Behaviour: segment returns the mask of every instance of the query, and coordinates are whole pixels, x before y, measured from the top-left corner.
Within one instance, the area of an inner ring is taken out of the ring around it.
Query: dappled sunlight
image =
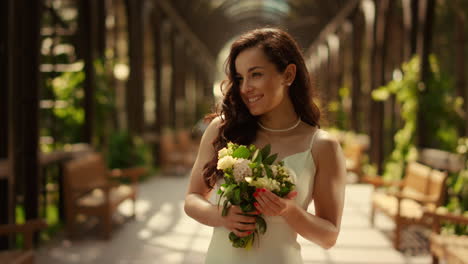
[[[139,199],[137,203],[137,218],[133,221],[128,221],[118,226],[114,236],[109,242],[95,237],[87,236],[72,242],[63,238],[58,238],[50,245],[40,248],[38,255],[38,263],[56,264],[81,263],[99,264],[116,263],[140,263],[144,264],[157,263],[169,264],[174,263],[203,263],[205,254],[210,242],[212,229],[197,222],[186,215],[183,210],[185,191],[188,180],[188,175],[183,177],[178,176],[154,177],[139,186]],[[333,263],[352,264],[400,264],[404,263],[415,264],[429,263],[430,255],[412,256],[407,256],[393,249],[391,241],[385,233],[391,231],[394,224],[384,216],[376,215],[376,228],[369,227],[369,219],[370,195],[372,190],[372,186],[360,184],[351,184],[347,186],[341,232],[336,245],[331,249],[327,251],[299,236],[297,241],[300,243],[305,264],[329,264]],[[131,211],[131,206],[124,203],[119,209],[124,214]],[[313,204],[309,209],[313,213]]]

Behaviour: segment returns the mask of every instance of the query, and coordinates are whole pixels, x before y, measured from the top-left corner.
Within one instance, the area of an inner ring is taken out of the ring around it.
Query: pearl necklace
[[[284,132],[289,131],[294,129],[300,124],[301,120],[301,118],[299,117],[296,123],[292,126],[288,128],[282,129],[274,129],[268,128],[264,126],[259,122],[256,123],[263,129],[272,132]]]

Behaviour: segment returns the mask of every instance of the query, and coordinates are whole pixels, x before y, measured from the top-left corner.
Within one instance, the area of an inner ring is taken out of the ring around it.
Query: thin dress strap
[[[314,134],[311,140],[311,141],[309,149],[312,149],[313,145],[316,135],[320,132],[320,128],[317,128],[317,129]]]

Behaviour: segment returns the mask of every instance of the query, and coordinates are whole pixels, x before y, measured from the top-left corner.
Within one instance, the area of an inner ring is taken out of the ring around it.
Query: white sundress
[[[267,230],[265,234],[259,236],[251,249],[247,250],[243,248],[234,248],[228,238],[230,231],[223,227],[217,227],[213,228],[213,233],[206,257],[205,264],[235,264],[239,263],[248,264],[302,264],[301,248],[297,240],[297,234],[285,221],[282,217],[278,216],[271,217],[264,216],[267,223]],[[296,203],[306,210],[312,199],[311,193],[313,189],[316,168],[312,157],[311,150],[316,134],[321,130],[317,129],[311,140],[310,147],[306,151],[293,154],[284,158],[284,164],[296,172],[296,190],[298,194],[295,199]],[[218,184],[214,191],[212,197],[218,198],[216,194],[219,184]]]

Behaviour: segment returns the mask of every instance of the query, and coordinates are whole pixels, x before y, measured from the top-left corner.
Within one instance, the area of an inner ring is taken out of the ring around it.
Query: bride
[[[345,174],[345,163],[339,143],[325,131],[320,128],[320,110],[313,101],[313,92],[303,56],[295,40],[287,32],[274,28],[262,28],[245,33],[232,44],[226,67],[227,81],[222,85],[224,96],[221,109],[210,116],[210,123],[202,138],[198,155],[191,174],[185,201],[185,212],[191,217],[203,224],[213,227],[213,233],[206,257],[206,263],[302,263],[300,247],[297,241],[297,234],[326,249],[331,248],[335,243],[339,234],[344,202]],[[253,144],[260,148],[270,143],[272,153],[278,153],[278,160],[282,160],[297,174],[296,189],[285,198],[280,198],[264,188],[256,193],[256,213],[249,215],[243,214],[239,207],[232,206],[227,215],[221,216],[221,208],[216,205],[216,191],[222,178],[221,172],[216,169],[218,151],[230,141],[243,145]],[[231,231],[240,237],[246,236],[255,230],[255,214],[264,214],[268,227],[267,233],[260,236],[258,245],[249,250],[233,247],[227,236]],[[316,213],[307,212],[307,207],[313,200]]]

